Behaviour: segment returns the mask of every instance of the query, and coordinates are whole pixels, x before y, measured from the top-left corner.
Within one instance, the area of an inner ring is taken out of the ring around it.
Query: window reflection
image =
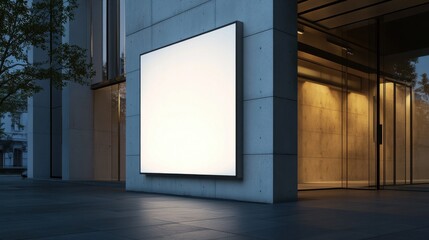
[[[91,22],[92,29],[91,38],[91,50],[93,63],[96,70],[96,76],[93,82],[94,84],[102,82],[123,81],[125,78],[125,0],[92,0]]]
[[[429,162],[427,157],[429,153],[429,82],[428,78],[429,56],[422,56],[417,59],[418,60],[415,66],[416,77],[416,81],[414,85],[413,100],[413,151],[412,165],[413,177],[413,182],[417,183],[424,182],[429,182]]]
[[[382,55],[383,65],[382,69],[386,75],[404,83],[404,85],[410,86],[408,91],[396,88],[396,99],[397,109],[395,109],[396,115],[396,135],[394,139],[396,142],[396,149],[392,164],[392,177],[386,177],[386,184],[397,184],[427,182],[429,181],[429,162],[426,156],[429,154],[429,144],[427,140],[429,136],[429,83],[427,74],[429,65],[429,36],[428,32],[421,28],[421,24],[429,17],[429,12],[421,12],[429,6],[421,6],[419,12],[414,9],[384,16],[381,27]],[[399,105],[404,97],[406,100],[405,108]],[[401,151],[405,145],[408,149],[405,152]],[[401,115],[408,115],[405,119]],[[403,122],[408,121],[408,124]]]

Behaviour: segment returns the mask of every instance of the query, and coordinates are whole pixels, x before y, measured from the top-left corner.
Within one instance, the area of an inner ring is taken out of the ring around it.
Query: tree
[[[0,0],[0,18],[2,22],[0,26],[0,116],[7,112],[14,112],[22,110],[26,107],[27,98],[42,90],[37,81],[44,80],[50,80],[52,85],[57,88],[62,88],[69,82],[74,82],[82,84],[86,84],[94,75],[92,64],[87,62],[86,50],[74,45],[60,42],[65,31],[64,24],[73,19],[73,12],[77,7],[76,0]],[[49,57],[42,61],[33,61],[29,55],[33,49],[40,49],[46,51]]]
[[[395,61],[396,62],[392,64],[392,71],[395,78],[397,80],[408,82],[412,84],[414,86],[416,82],[417,76],[416,69],[416,65],[418,62],[418,58],[406,58]]]
[[[416,86],[416,90],[415,91],[421,95],[428,96],[429,94],[429,80],[427,74],[428,73],[423,73],[422,75],[421,73],[421,78],[419,82],[418,81],[418,86]]]

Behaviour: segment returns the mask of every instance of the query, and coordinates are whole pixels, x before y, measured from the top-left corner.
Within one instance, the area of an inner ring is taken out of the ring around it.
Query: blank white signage
[[[178,174],[236,176],[236,39],[236,23],[154,51],[144,54],[140,56],[141,86],[140,106],[141,114],[141,153],[140,172],[145,173]]]

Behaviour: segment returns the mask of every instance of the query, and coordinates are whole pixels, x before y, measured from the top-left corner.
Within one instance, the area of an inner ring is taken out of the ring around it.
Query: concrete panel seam
[[[126,115],[126,117],[131,117],[140,116],[140,114],[134,114],[130,115]]]
[[[131,74],[135,72],[137,72],[141,69],[137,69],[133,70],[125,73],[127,74]]]
[[[278,32],[283,33],[292,37],[297,37],[297,34],[292,34],[276,28],[273,28],[273,30]]]
[[[295,153],[295,154],[290,153],[292,154],[284,153],[274,153],[271,155],[278,156],[297,156],[299,155]]]
[[[243,154],[243,156],[267,156],[276,155],[273,153],[257,153],[251,154],[245,153],[247,154]]]
[[[140,32],[141,31],[152,28],[153,27],[156,25],[161,23],[173,17],[170,17],[170,18],[160,21],[149,26],[145,27],[133,32],[126,35],[126,37],[128,37],[132,35]],[[265,31],[276,30],[273,28],[267,28],[267,29],[256,32],[248,35],[244,35],[243,38],[243,39],[249,37],[262,33],[267,32]],[[291,36],[294,36],[290,34],[279,30],[277,30],[277,31],[287,34]],[[202,5],[207,3],[211,1],[207,1],[202,4],[198,5],[199,6],[193,7],[195,8]],[[180,13],[181,14],[193,9],[194,8],[190,9]],[[176,16],[180,14],[175,15]],[[214,17],[216,18],[216,16]],[[216,21],[216,19],[214,20]],[[135,71],[134,69],[133,71]],[[296,38],[296,35],[295,36]]]
[[[253,33],[248,35],[244,35],[243,38],[243,39],[254,36],[255,35],[263,33],[269,31],[273,30],[273,28],[267,28],[269,29],[262,30],[258,32]],[[246,23],[242,24],[245,25],[245,24]]]
[[[249,99],[244,99],[243,102],[253,101],[254,100],[258,100],[270,98],[274,98],[276,96],[266,96],[264,97],[255,98]]]
[[[293,99],[284,97],[276,96],[271,96],[274,98],[284,100],[292,101],[297,102],[297,99]]]
[[[214,10],[215,8],[214,21],[216,27],[217,25],[217,19],[216,14],[217,16],[216,12],[217,6],[217,0],[214,0]]]
[[[126,157],[140,157],[140,155],[134,154],[127,154]]]
[[[208,0],[204,2],[191,8],[185,10],[167,18],[154,23],[152,17],[153,16],[152,5],[151,6],[151,25],[140,29],[136,31],[130,33],[126,35],[126,37],[152,27],[154,27],[153,26],[168,20],[178,16],[182,14],[192,10],[210,2],[215,0]]]

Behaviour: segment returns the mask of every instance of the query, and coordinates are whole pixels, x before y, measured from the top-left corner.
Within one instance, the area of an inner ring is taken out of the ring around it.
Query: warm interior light
[[[237,24],[232,24],[227,26],[169,46],[164,48],[141,55],[141,123],[141,160],[140,165],[142,173],[237,176],[236,161],[236,46]]]
[[[304,34],[304,30],[302,26],[298,25],[297,29],[297,33],[300,35]]]

